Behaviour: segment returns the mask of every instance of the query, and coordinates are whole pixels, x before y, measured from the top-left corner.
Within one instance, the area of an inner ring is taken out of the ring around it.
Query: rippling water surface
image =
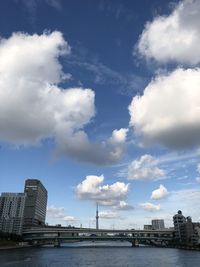
[[[79,266],[86,267],[136,267],[196,267],[200,266],[200,251],[189,251],[165,248],[139,247],[133,248],[128,244],[113,243],[105,244],[89,243],[83,242],[84,243],[66,245],[60,248],[47,247],[39,248],[27,248],[12,250],[0,251],[0,267],[8,266],[15,267],[66,267],[77,267]]]

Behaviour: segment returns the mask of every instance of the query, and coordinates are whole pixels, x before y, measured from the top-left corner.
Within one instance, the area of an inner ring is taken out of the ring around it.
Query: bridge
[[[135,229],[127,230],[101,229],[83,228],[55,227],[49,226],[44,227],[34,227],[27,229],[23,229],[23,240],[35,245],[41,245],[52,244],[55,246],[60,246],[61,243],[73,242],[90,241],[128,241],[134,246],[139,243],[154,244],[161,244],[166,245],[173,241],[174,235],[174,231],[169,229],[159,230],[133,230]]]

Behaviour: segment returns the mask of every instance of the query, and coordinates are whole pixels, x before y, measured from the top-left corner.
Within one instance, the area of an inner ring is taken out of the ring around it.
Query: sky
[[[88,227],[95,227],[95,219],[96,203],[99,202],[100,228],[142,229],[144,224],[151,224],[151,219],[164,219],[166,227],[173,226],[172,217],[180,208],[185,216],[192,216],[193,221],[199,221],[200,181],[200,6],[200,0],[169,1],[153,0],[114,0],[67,0],[3,0],[0,4],[0,192],[23,192],[25,179],[30,178],[39,179],[48,191],[47,223]]]

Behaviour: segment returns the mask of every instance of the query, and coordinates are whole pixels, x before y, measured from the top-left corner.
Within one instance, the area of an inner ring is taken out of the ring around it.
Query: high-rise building
[[[25,199],[26,195],[23,193],[2,193],[0,197],[0,231],[14,234],[21,235],[23,223],[24,208],[25,204]]]
[[[156,219],[152,220],[152,229],[155,230],[160,230],[165,229],[164,220],[162,219]]]
[[[43,185],[39,180],[33,179],[27,179],[25,183],[25,186],[24,191],[26,194],[26,198],[24,212],[24,227],[29,227],[33,226],[44,225],[45,223],[46,214],[47,200],[47,191]]]

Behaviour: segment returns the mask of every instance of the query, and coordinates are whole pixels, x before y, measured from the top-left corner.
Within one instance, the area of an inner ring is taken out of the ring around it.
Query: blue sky
[[[172,216],[181,208],[185,215],[191,215],[195,221],[199,220],[198,208],[200,197],[200,163],[199,159],[200,151],[200,88],[200,51],[199,47],[200,35],[200,5],[198,0],[172,1],[128,1],[78,0],[74,1],[50,0],[9,0],[0,2],[0,186],[0,192],[22,192],[25,178],[36,178],[42,181],[48,191],[48,203],[47,222],[54,224],[58,223],[88,226],[94,226],[95,206],[99,202],[101,227],[141,228],[155,218],[164,218],[167,226],[172,226]]]

